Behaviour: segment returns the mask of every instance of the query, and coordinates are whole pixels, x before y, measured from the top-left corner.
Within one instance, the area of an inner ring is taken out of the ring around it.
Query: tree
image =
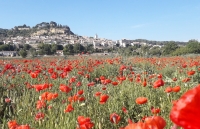
[[[169,55],[170,54],[178,48],[180,48],[177,46],[179,45],[174,42],[172,41],[168,43],[163,47],[163,55]]]
[[[32,47],[28,44],[24,44],[23,48],[25,49],[23,50],[28,50]]]
[[[79,53],[84,51],[85,50],[84,46],[78,43],[74,45],[74,49],[73,47],[75,53]]]
[[[49,44],[44,44],[44,49],[43,49],[46,55],[51,55],[52,54],[51,49],[51,45]]]
[[[200,53],[200,43],[196,40],[189,40],[188,44],[186,46],[187,50],[188,48],[188,53]]]
[[[57,50],[63,50],[64,49],[63,45],[57,45]]]
[[[56,44],[52,44],[51,47],[51,53],[55,54],[57,50],[57,48],[58,48]]]
[[[30,50],[29,50],[32,57],[35,57],[37,54],[36,50],[34,48],[30,48]]]
[[[181,47],[177,49],[170,55],[176,56],[183,55],[184,55],[188,53],[189,53],[188,48],[186,47]]]
[[[27,52],[24,50],[20,50],[20,52],[19,53],[22,58],[25,58],[27,56]]]
[[[65,46],[63,50],[63,54],[66,55],[73,55],[74,54],[73,45],[69,44]]]
[[[91,53],[95,51],[94,50],[93,44],[88,44],[85,48],[86,51]]]
[[[153,47],[149,50],[149,54],[155,56],[160,56],[161,55],[161,51],[159,47]]]

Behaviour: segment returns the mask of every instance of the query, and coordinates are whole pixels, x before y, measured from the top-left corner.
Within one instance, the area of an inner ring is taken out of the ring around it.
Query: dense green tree
[[[63,54],[66,55],[73,55],[74,54],[73,45],[69,44],[65,46],[63,50]]]
[[[28,50],[32,47],[28,44],[24,44],[23,47],[24,50]]]
[[[56,44],[52,44],[51,47],[51,53],[55,54],[58,48]]]
[[[75,44],[73,49],[75,53],[85,52],[83,51],[85,50],[84,46],[78,43],[76,44]]]
[[[190,40],[186,46],[187,50],[188,48],[188,53],[200,53],[200,43],[198,41],[194,40]]]
[[[0,45],[0,51],[14,51],[15,49],[14,45],[12,44],[2,44],[4,45]]]
[[[27,55],[27,51],[22,49],[22,50],[19,51],[20,56],[23,58],[25,58]]]
[[[37,53],[35,48],[31,48],[29,49],[31,57],[34,57],[38,54]]]
[[[149,55],[156,56],[160,56],[161,54],[161,49],[158,47],[152,47],[149,51]]]
[[[177,43],[176,45],[176,43],[172,41],[166,44],[165,45],[163,48],[163,55],[168,55],[175,51],[178,47],[179,48]]]
[[[43,49],[46,55],[51,55],[52,54],[51,49],[51,45],[49,44],[44,44],[44,49]]]
[[[189,51],[187,47],[179,47],[179,48],[175,50],[175,51],[170,54],[174,56],[184,55],[188,53],[189,53]]]
[[[44,49],[40,49],[38,52],[38,55],[44,55],[45,53]]]

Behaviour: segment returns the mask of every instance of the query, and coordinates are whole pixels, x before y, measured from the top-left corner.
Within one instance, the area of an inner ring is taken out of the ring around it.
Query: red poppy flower
[[[128,113],[127,109],[124,107],[122,107],[122,111],[125,113]]]
[[[161,79],[162,78],[162,74],[158,74],[157,77]]]
[[[67,93],[68,93],[73,89],[63,84],[60,84],[60,88],[59,86],[60,91]]]
[[[48,97],[49,92],[44,92],[44,93],[40,95],[40,99],[43,100],[47,100],[47,95]]]
[[[137,104],[143,104],[147,103],[148,99],[145,97],[139,97],[135,100]]]
[[[67,113],[68,112],[72,112],[74,109],[70,103],[66,108],[64,112]]]
[[[79,76],[80,75],[84,75],[84,72],[82,71],[78,71]]]
[[[165,92],[168,93],[172,92],[172,87],[168,86],[170,87],[166,87]]]
[[[120,67],[120,71],[122,71],[127,68],[126,67],[125,65],[121,65]]]
[[[186,82],[185,83],[191,80],[190,78],[186,78],[182,80],[182,82]]]
[[[68,97],[68,101],[70,102],[74,102],[78,101],[79,97],[78,95],[76,95]]]
[[[179,92],[181,90],[180,86],[176,86],[172,88],[173,92]]]
[[[46,104],[44,100],[38,100],[36,104],[36,108],[39,109],[46,107]]]
[[[151,111],[153,114],[157,114],[160,113],[160,108],[157,108],[151,107]]]
[[[188,76],[191,76],[195,74],[195,72],[196,71],[192,70],[187,72]]]
[[[161,87],[159,86],[164,86],[165,83],[164,82],[162,79],[158,79],[155,83],[154,81],[153,87],[156,88]]]
[[[123,129],[149,129],[148,125],[147,124],[142,122],[137,122],[139,123],[130,123]]]
[[[145,122],[149,128],[150,129],[164,129],[166,125],[166,122],[162,117],[158,116],[152,116],[145,118]]]
[[[20,125],[13,129],[31,129],[31,127],[30,126],[26,124],[27,125]]]
[[[58,93],[49,93],[47,96],[47,100],[49,101],[58,97]]]
[[[182,68],[186,68],[187,66],[187,64],[183,64],[182,67]]]
[[[142,85],[144,86],[142,87],[146,87],[147,83],[146,81],[147,80],[143,81]]]
[[[101,95],[101,92],[96,92],[95,95],[96,97]]]
[[[108,84],[112,82],[110,79],[106,79],[105,82]]]
[[[78,93],[78,95],[82,95],[84,91],[83,90],[79,90]]]
[[[85,97],[81,96],[83,97],[79,97],[79,99],[78,99],[80,102],[85,101]]]
[[[10,120],[12,121],[8,121],[8,124],[7,122],[9,129],[15,129],[18,125],[16,121],[17,120]]]
[[[5,102],[8,103],[12,102],[11,101],[11,99],[9,98],[5,98]]]
[[[104,87],[102,87],[102,90],[106,90],[107,89],[104,85]]]
[[[95,84],[95,82],[90,82],[90,83],[86,85],[88,86],[94,86]]]
[[[53,72],[51,75],[52,80],[53,79],[57,79],[58,75],[56,72]]]
[[[91,129],[94,125],[94,123],[90,121],[92,120],[88,117],[80,116],[78,116],[77,122],[78,120],[78,125],[77,129]]]
[[[99,79],[101,80],[105,80],[107,78],[104,76],[100,76]]]
[[[71,79],[70,77],[69,83],[74,83],[76,81],[76,77],[72,77]]]
[[[176,81],[177,81],[177,78],[174,78],[171,80]]]
[[[199,117],[200,115],[200,109],[199,111],[200,103],[199,104],[200,97],[200,93],[199,95],[200,89],[200,85],[199,85],[194,88],[189,90],[180,97],[180,98],[173,106],[170,113],[170,118],[175,124],[180,126],[186,129],[199,129],[199,125],[200,121]]]
[[[110,121],[115,124],[118,124],[120,120],[120,116],[118,114],[114,113],[113,112],[110,116]]]
[[[30,75],[32,78],[37,78],[38,74],[39,73],[31,72]]]
[[[39,120],[44,119],[45,115],[46,114],[40,112],[35,115],[35,120]]]
[[[105,104],[109,97],[108,95],[104,94],[105,95],[101,95],[100,98],[100,104]]]
[[[118,82],[112,82],[113,87],[114,86],[118,85]]]
[[[11,64],[6,64],[4,67],[5,70],[12,69],[14,69],[13,65]]]
[[[48,88],[49,87],[48,84],[39,84],[35,85],[32,85],[36,90],[37,91],[43,90]]]
[[[77,82],[76,86],[79,87],[83,84],[81,82]]]

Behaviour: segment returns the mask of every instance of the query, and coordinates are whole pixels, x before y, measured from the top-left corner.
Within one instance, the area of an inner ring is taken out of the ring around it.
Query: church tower
[[[98,35],[96,33],[94,38],[97,39],[98,39]]]

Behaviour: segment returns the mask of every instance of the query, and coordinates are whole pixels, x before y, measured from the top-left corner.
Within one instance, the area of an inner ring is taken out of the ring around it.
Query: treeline
[[[38,55],[55,55],[58,49],[59,50],[63,50],[63,54],[66,55],[72,55],[84,52],[86,53],[101,52],[106,51],[115,53],[119,53],[120,55],[127,56],[133,56],[137,55],[138,56],[176,56],[190,54],[200,54],[200,43],[196,40],[190,40],[186,45],[182,45],[178,44],[177,43],[172,41],[168,43],[166,43],[163,47],[155,46],[157,47],[147,46],[149,45],[143,46],[139,45],[129,46],[125,48],[123,47],[119,47],[109,48],[101,50],[97,49],[94,49],[92,44],[88,44],[87,46],[84,46],[78,43],[73,45],[69,44],[65,46],[54,44],[49,44],[39,43],[37,47],[37,51],[34,47],[33,49],[29,44],[20,45],[10,44],[4,44],[0,41],[0,51],[17,51],[20,56],[25,57],[28,55],[34,57]]]
[[[173,41],[167,43],[162,47],[157,47],[159,46],[154,47],[150,46],[143,46],[139,45],[131,46],[124,48],[119,48],[118,51],[121,55],[130,56],[138,55],[143,56],[176,56],[190,54],[200,54],[200,42],[199,42],[196,40],[189,40],[186,44],[182,45],[183,44],[179,44]]]

